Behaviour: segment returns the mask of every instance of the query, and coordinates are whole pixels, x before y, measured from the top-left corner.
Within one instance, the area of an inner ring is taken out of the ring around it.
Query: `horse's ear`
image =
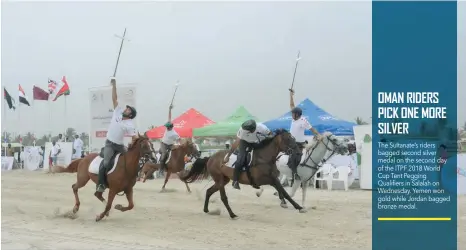
[[[138,137],[142,137],[141,136],[139,132],[138,130]]]
[[[147,130],[143,135],[146,139],[148,139]]]

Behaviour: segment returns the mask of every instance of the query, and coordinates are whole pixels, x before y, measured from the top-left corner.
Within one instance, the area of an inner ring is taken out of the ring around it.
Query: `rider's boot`
[[[293,179],[296,180],[300,180],[300,178],[297,172],[297,169],[300,163],[301,159],[301,155],[292,155],[293,159],[290,161],[290,165],[289,165],[292,171]]]
[[[105,173],[106,171],[105,166],[101,166],[103,167],[99,168],[98,182],[96,190],[96,192],[102,193],[104,192],[106,188],[105,183]]]
[[[232,185],[234,189],[236,189],[240,190],[239,182],[238,181],[240,175],[241,167],[243,166],[236,166],[235,164],[235,167],[233,175],[233,180]]]

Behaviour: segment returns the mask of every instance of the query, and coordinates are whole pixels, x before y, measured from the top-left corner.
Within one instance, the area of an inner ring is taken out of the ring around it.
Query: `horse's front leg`
[[[114,199],[116,195],[116,191],[112,189],[110,189],[109,192],[107,204],[106,203],[105,209],[102,213],[96,216],[96,222],[100,221],[104,216],[108,216]]]
[[[124,207],[120,204],[115,205],[115,207],[114,208],[123,212],[130,210],[134,208],[133,195],[133,187],[131,187],[125,192],[128,202],[128,206],[126,207]]]
[[[171,173],[169,169],[167,167],[166,174],[163,187],[162,188],[161,192],[165,192],[165,187],[170,177]]]
[[[284,194],[280,192],[277,192],[280,200],[281,201],[280,206],[283,208],[288,208],[288,206],[284,197]]]
[[[304,213],[307,212],[307,211],[293,200],[286,191],[283,187],[278,179],[274,178],[273,183],[270,185],[272,186],[276,189],[279,195],[283,195],[283,197],[291,203],[295,209],[299,210],[300,213]]]

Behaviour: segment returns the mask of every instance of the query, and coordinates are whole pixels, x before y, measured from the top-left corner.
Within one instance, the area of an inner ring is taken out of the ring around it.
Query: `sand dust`
[[[132,249],[255,249],[311,249],[318,250],[343,249],[347,250],[371,249],[371,191],[351,190],[347,192],[339,191],[309,190],[306,207],[317,206],[303,215],[292,208],[282,209],[271,188],[267,186],[263,196],[257,199],[254,189],[244,186],[241,191],[233,190],[228,185],[227,194],[233,210],[239,217],[238,221],[230,219],[216,192],[210,205],[211,212],[220,208],[221,214],[217,216],[204,214],[202,210],[207,181],[191,184],[193,194],[188,194],[183,183],[175,179],[170,180],[167,187],[171,192],[159,193],[162,183],[161,179],[144,183],[137,183],[135,187],[135,207],[132,211],[122,212],[112,209],[110,216],[97,223],[94,216],[103,210],[103,205],[93,195],[95,186],[91,182],[80,190],[81,206],[77,216],[70,218],[69,213],[75,203],[71,188],[76,178],[76,174],[50,174],[17,170],[2,173],[2,249]],[[459,211],[459,234],[465,235],[466,210]],[[116,198],[114,205],[120,203],[126,206],[127,200],[123,196]],[[459,246],[466,246],[466,238],[459,238]],[[466,197],[460,197],[459,204],[466,204]],[[301,192],[297,191],[297,202],[301,202]]]

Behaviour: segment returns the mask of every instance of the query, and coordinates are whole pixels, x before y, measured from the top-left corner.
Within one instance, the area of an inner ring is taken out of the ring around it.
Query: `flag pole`
[[[65,110],[64,113],[65,111],[64,128],[65,126],[64,133],[65,141],[66,143],[68,138],[67,137],[67,95],[64,95],[64,102],[65,102],[64,106]]]
[[[52,121],[51,106],[51,101],[50,99],[51,95],[49,95],[48,104],[49,120],[49,135],[48,133],[49,142],[51,142],[51,131],[52,133],[51,127],[52,123],[51,119]]]
[[[2,114],[3,118],[4,119],[2,119],[4,123],[4,125],[6,125],[6,116],[7,118],[6,111],[6,107],[5,109],[6,105],[4,103],[2,106],[3,116]],[[2,141],[2,143],[5,142],[5,143],[7,142],[7,138],[6,137],[7,133],[5,128],[6,126],[2,126],[4,131],[4,141]],[[7,154],[7,147],[4,147],[4,155],[6,158]]]
[[[20,112],[21,114],[20,110],[21,102],[20,103],[18,99],[18,107],[17,105],[18,113],[18,124],[17,128],[19,132],[19,137],[21,142],[21,118]]]

